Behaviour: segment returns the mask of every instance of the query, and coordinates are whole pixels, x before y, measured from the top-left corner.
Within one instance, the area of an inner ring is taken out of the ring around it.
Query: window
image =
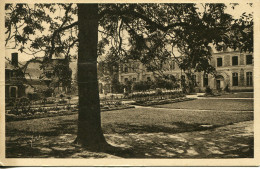
[[[118,70],[117,69],[116,66],[113,66],[112,69],[114,71]]]
[[[16,98],[17,96],[17,87],[10,87],[10,97]]]
[[[125,66],[124,68],[124,72],[127,73],[128,71],[128,67]]]
[[[181,85],[184,86],[185,86],[185,80],[186,82],[185,75],[181,75]]]
[[[52,76],[52,72],[51,71],[47,71],[46,73],[46,77],[49,78],[53,77]]]
[[[204,74],[203,81],[203,87],[209,86],[208,85],[208,74]]]
[[[238,73],[232,73],[233,85],[234,86],[238,86]]]
[[[246,72],[246,80],[247,86],[253,86],[253,79],[252,72]]]
[[[253,61],[252,55],[246,55],[246,63],[247,65],[252,64],[252,59]]]
[[[136,78],[133,78],[133,82],[136,82]]]
[[[147,77],[147,81],[151,81],[151,77]]]
[[[238,56],[233,56],[232,59],[232,64],[233,66],[238,65]]]
[[[5,71],[5,79],[8,80],[10,79],[10,72],[6,70]]]
[[[128,78],[125,78],[124,81],[127,82],[128,82]]]
[[[222,58],[217,58],[217,67],[221,67],[222,65]]]
[[[139,64],[138,63],[134,63],[134,71],[137,71],[139,67]]]
[[[196,75],[192,75],[192,79],[194,87],[195,86],[197,86]]]

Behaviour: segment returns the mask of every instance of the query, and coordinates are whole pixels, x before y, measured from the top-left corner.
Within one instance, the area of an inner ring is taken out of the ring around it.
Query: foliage
[[[133,89],[134,91],[138,91],[138,92],[142,91],[144,91],[142,92],[147,91],[154,88],[153,83],[152,81],[142,81],[138,82],[135,82],[133,85]]]
[[[42,98],[42,97],[41,93],[37,93],[35,92],[33,93],[28,93],[28,98],[31,100],[38,100]]]
[[[226,5],[221,3],[215,4],[206,3],[208,4],[99,4],[99,12],[100,40],[98,44],[98,54],[106,56],[105,60],[99,63],[99,77],[103,77],[103,80],[111,83],[114,77],[113,72],[117,72],[120,62],[128,61],[129,59],[141,61],[146,66],[148,71],[163,73],[163,65],[173,56],[174,60],[188,77],[187,87],[193,88],[191,78],[195,71],[210,73],[214,72],[214,68],[210,65],[209,61],[211,58],[211,43],[218,50],[222,50],[226,47],[252,52],[253,50],[253,18],[252,14],[243,13],[239,19],[233,19],[231,15],[225,13]],[[15,45],[22,53],[26,50],[31,50],[35,54],[44,52],[46,60],[54,55],[57,56],[64,55],[67,63],[75,56],[75,50],[78,44],[77,34],[78,30],[76,16],[78,7],[74,4],[37,4],[33,5],[23,4],[6,4],[6,45],[11,39],[15,39]],[[71,80],[71,71],[68,67],[68,63],[55,66],[55,70],[59,75],[59,82],[70,88]],[[177,57],[174,48],[180,53],[182,57]],[[63,16],[57,16],[58,12],[63,13]],[[198,6],[202,6],[202,10],[198,11]],[[109,51],[104,50],[109,45]],[[236,8],[237,4],[231,7]],[[46,28],[42,25],[48,25]]]
[[[139,102],[140,98],[142,100],[153,100],[158,98],[162,99],[166,98],[171,99],[180,98],[178,97],[183,97],[185,96],[182,92],[178,91],[164,91],[160,89],[156,89],[155,91],[151,92],[132,93],[129,97],[131,97],[133,99],[137,99]]]
[[[177,83],[177,82],[176,78],[172,75],[170,76],[166,76],[163,78],[157,78],[154,83],[155,83],[155,88],[160,88],[169,90],[176,89],[179,87]]]
[[[230,92],[229,85],[226,85],[226,87],[224,89],[225,92]]]
[[[211,51],[210,44],[214,44],[218,50],[223,49],[223,43],[233,48],[240,48],[246,51],[252,51],[253,45],[253,15],[244,13],[239,19],[234,19],[229,14],[225,13],[226,5],[221,3],[215,4],[149,4],[99,4],[99,22],[101,39],[98,45],[98,55],[106,54],[110,64],[119,64],[115,61],[130,59],[139,60],[147,66],[148,70],[155,71],[161,70],[161,65],[170,57],[175,55],[174,51],[168,49],[175,48],[183,55],[179,58],[174,57],[178,65],[185,71],[191,70],[211,72],[213,68],[207,63],[211,56],[210,51]],[[18,47],[21,52],[29,49],[25,48],[29,45],[31,50],[35,53],[44,52],[47,58],[57,54],[63,54],[67,58],[74,57],[73,52],[77,46],[78,42],[77,35],[78,30],[76,16],[78,7],[74,4],[37,4],[33,5],[23,4],[6,4],[6,45],[10,39],[15,39],[15,47]],[[104,49],[108,44],[110,48],[109,53]],[[198,6],[204,7],[200,12]],[[131,45],[128,49],[126,43]],[[127,32],[127,35],[123,35],[123,32]],[[57,13],[63,14],[57,16]],[[64,32],[69,29],[68,33]],[[36,35],[36,39],[32,37]],[[48,25],[47,27],[42,25]]]
[[[239,19],[235,19],[234,22],[231,27],[230,34],[230,43],[227,43],[227,46],[233,49],[239,49],[241,53],[242,52],[253,52],[253,45],[254,47],[253,40],[254,42],[253,37],[254,32],[253,29],[253,15],[251,14],[246,14],[245,11]]]
[[[112,83],[111,81],[112,93],[123,93],[124,89],[124,85],[119,82],[117,78],[113,78]]]
[[[21,114],[25,114],[30,111],[31,108],[31,104],[29,99],[25,97],[21,97],[23,98],[16,99],[14,105],[11,110],[10,113],[13,114],[17,115]]]
[[[47,89],[42,92],[45,98],[46,97],[51,97],[54,92],[55,91],[51,88],[49,88]]]
[[[208,86],[207,85],[205,91],[206,95],[213,95],[212,89]]]

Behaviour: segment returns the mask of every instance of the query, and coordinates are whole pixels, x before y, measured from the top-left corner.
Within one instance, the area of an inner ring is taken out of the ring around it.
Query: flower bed
[[[78,105],[74,104],[72,105],[44,105],[46,106],[40,105],[34,105],[25,113],[22,112],[21,109],[7,109],[6,112],[6,121],[11,121],[26,120],[38,118],[42,118],[49,117],[58,116],[69,115],[74,114],[78,112]],[[134,108],[134,106],[126,104],[122,104],[118,102],[112,101],[108,101],[104,103],[99,104],[101,105],[101,111],[107,111],[118,110],[123,109]]]
[[[134,103],[133,103],[134,105],[145,106],[159,105],[163,104],[167,104],[179,102],[194,100],[194,98],[189,98],[183,97],[181,98],[172,99],[156,100],[138,100]]]
[[[57,111],[41,112],[37,112],[34,114],[22,114],[18,115],[10,114],[6,114],[6,119],[7,123],[9,121],[14,121],[27,120],[31,119],[42,118],[58,116],[69,115],[77,113],[78,112],[74,110],[72,111]]]
[[[128,98],[135,99],[140,99],[149,97],[158,98],[176,98],[183,97],[186,95],[184,94],[180,91],[176,90],[165,90],[157,89],[157,90],[142,92],[135,92],[131,94],[129,94]]]

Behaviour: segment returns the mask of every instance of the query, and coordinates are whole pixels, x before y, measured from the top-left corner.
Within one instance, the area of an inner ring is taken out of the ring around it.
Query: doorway
[[[224,88],[224,77],[222,75],[218,75],[217,77],[216,75],[216,86],[215,86],[217,90],[225,89]]]
[[[221,81],[220,80],[216,80],[216,86],[217,90],[221,89]]]
[[[17,87],[10,87],[10,97],[15,98],[17,97]]]

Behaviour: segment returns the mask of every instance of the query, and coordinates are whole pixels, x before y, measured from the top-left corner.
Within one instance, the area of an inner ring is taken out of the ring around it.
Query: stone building
[[[219,52],[215,51],[212,53],[212,57],[210,62],[212,66],[216,67],[216,74],[204,74],[204,72],[197,72],[193,75],[193,79],[195,79],[196,92],[205,91],[206,86],[208,86],[212,89],[223,90],[227,85],[231,91],[253,91],[253,70],[254,66],[252,53],[241,53],[238,51],[233,51],[228,49],[223,52]],[[125,83],[130,80],[134,82],[154,80],[154,76],[153,72],[149,72],[144,65],[137,61],[133,61],[125,64],[121,64],[119,71],[119,83]],[[174,75],[177,79],[186,78],[185,75],[174,61],[175,60],[171,60],[163,66],[163,70],[164,74],[169,74]]]
[[[24,85],[25,79],[23,72],[19,69],[18,57],[18,53],[12,53],[11,58],[11,60],[5,64],[5,97],[8,98],[15,98],[22,97],[26,94],[25,93],[26,86]]]
[[[43,57],[37,57],[25,62],[18,62],[18,53],[11,53],[11,60],[6,61],[5,66],[5,96],[7,99],[11,98],[30,97],[32,94],[37,93],[39,94],[50,89],[51,88],[55,90],[47,96],[52,96],[53,94],[66,93],[69,89],[68,85],[63,84],[59,74],[59,69],[58,65],[63,65],[64,59],[65,58],[55,57],[43,68],[41,68],[43,61]],[[68,69],[68,76],[71,76],[71,71],[69,65],[65,68]],[[54,71],[55,66],[58,70]]]

